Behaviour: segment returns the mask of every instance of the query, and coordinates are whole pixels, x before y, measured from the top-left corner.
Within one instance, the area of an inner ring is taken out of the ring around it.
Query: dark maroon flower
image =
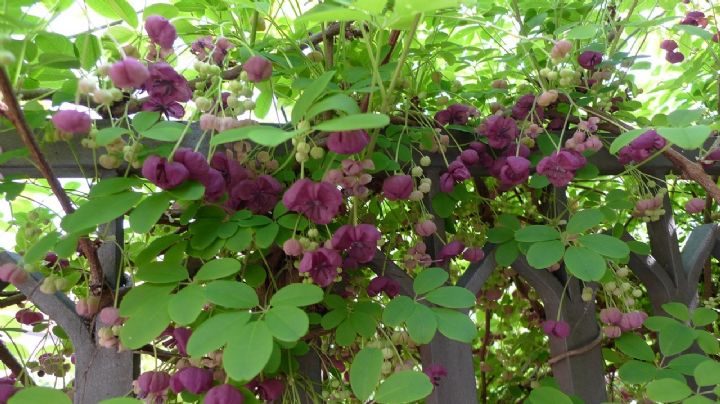
[[[145,24],[145,28],[151,41],[159,45],[164,49],[171,49],[175,40],[177,37],[176,29],[168,20],[161,16],[155,15],[147,17]]]
[[[461,152],[460,156],[460,160],[467,166],[471,166],[479,162],[480,158],[478,154],[479,153],[472,149],[466,149]]]
[[[211,202],[217,201],[225,192],[225,181],[221,173],[217,169],[210,168],[206,176],[198,180],[205,186],[205,199]]]
[[[660,48],[669,52],[670,52],[678,48],[678,45],[676,41],[668,39],[664,40],[663,40],[660,46]]]
[[[465,245],[461,242],[457,240],[454,240],[442,247],[439,253],[439,260],[444,261],[453,258],[461,254],[465,249]]]
[[[570,334],[571,329],[568,323],[564,321],[545,320],[542,324],[543,332],[549,336],[553,336],[558,338],[563,339],[567,338]]]
[[[157,62],[149,66],[149,71],[150,75],[145,84],[145,88],[152,98],[154,97],[165,102],[169,102],[173,101],[180,102],[184,102],[189,101],[192,96],[192,92],[187,81],[184,77],[174,70],[172,66],[164,62]]]
[[[148,68],[142,63],[136,59],[131,57],[125,57],[123,60],[115,63],[110,67],[108,74],[115,86],[119,88],[133,88],[137,89],[142,87],[149,77],[150,75]]]
[[[314,251],[304,253],[299,266],[299,272],[304,273],[309,273],[314,282],[321,287],[325,287],[331,284],[338,274],[338,269],[341,265],[342,259],[340,255],[337,251],[321,247]]]
[[[63,132],[77,134],[85,134],[90,131],[91,123],[91,118],[87,113],[75,110],[59,110],[50,118],[57,129]]]
[[[544,119],[544,109],[536,103],[536,97],[532,94],[525,94],[517,100],[516,104],[512,107],[511,116],[517,120],[526,120],[535,121]],[[533,105],[534,107],[534,112],[531,117],[531,111],[533,111]],[[490,145],[494,147],[491,143]]]
[[[276,179],[268,175],[261,175],[254,180],[248,179],[238,182],[231,190],[230,195],[233,200],[239,200],[243,202],[247,208],[256,214],[263,214],[272,210],[278,202],[282,186]]]
[[[192,334],[192,329],[185,327],[175,328],[172,333],[174,339],[177,345],[178,352],[183,356],[187,356],[187,350],[186,352],[187,343],[189,339]]]
[[[213,41],[211,36],[206,36],[198,39],[191,44],[191,53],[195,54],[199,60],[204,61],[208,55],[207,51],[213,49],[214,45]]]
[[[213,50],[212,57],[214,62],[219,65],[223,65],[222,64],[229,50],[235,47],[228,39],[223,37],[219,37],[216,42]]]
[[[666,140],[657,134],[656,130],[648,130],[637,138],[633,140],[630,144],[620,149],[618,156],[619,161],[623,164],[627,164],[631,162],[638,163],[643,161],[650,157],[652,154],[666,146]]]
[[[329,150],[339,154],[353,154],[362,151],[369,142],[369,137],[366,131],[362,130],[353,130],[355,131],[336,132],[330,133],[327,139],[327,143],[326,144]]]
[[[343,202],[342,194],[336,187],[329,183],[325,182],[316,183],[308,179],[300,179],[293,184],[283,195],[283,202],[289,210],[302,213],[312,221],[317,224],[325,224],[330,223],[337,214]]]
[[[48,252],[44,259],[46,268],[51,268],[55,266],[57,264],[61,268],[67,268],[69,265],[69,260],[63,258],[58,261],[58,257],[56,253],[52,252]]]
[[[398,295],[400,290],[400,286],[399,282],[394,279],[390,278],[389,278],[384,288],[384,291],[388,297],[392,299],[393,298]]]
[[[443,365],[439,364],[431,364],[425,367],[424,367],[423,371],[430,379],[434,386],[439,386],[441,379],[447,376],[447,370]]]
[[[42,322],[44,318],[43,314],[39,312],[35,312],[28,309],[22,309],[17,311],[15,315],[16,320],[21,324],[27,325],[31,325]]]
[[[0,404],[4,404],[7,403],[10,398],[16,393],[18,389],[12,384],[9,384],[4,383],[0,384]]]
[[[178,119],[182,118],[185,113],[184,107],[179,103],[175,101],[171,101],[164,99],[161,97],[155,97],[151,96],[148,100],[144,102],[142,106],[142,110],[145,111],[160,112],[168,117],[172,117]]]
[[[383,292],[388,282],[389,278],[383,276],[379,276],[372,279],[369,283],[367,288],[367,292],[368,296],[373,297],[377,296]]]
[[[140,375],[136,381],[136,385],[137,389],[136,393],[139,398],[144,398],[151,394],[154,395],[160,395],[169,387],[170,381],[170,376],[167,372],[149,371]]]
[[[484,259],[485,255],[484,250],[480,247],[470,247],[465,250],[463,254],[463,258],[468,261],[475,263],[475,262],[479,262]]]
[[[211,370],[190,366],[181,369],[172,376],[169,383],[172,390],[175,394],[185,391],[188,391],[194,394],[201,394],[207,391],[212,387],[213,381],[213,374]]]
[[[478,134],[487,137],[489,146],[498,149],[502,149],[508,146],[516,139],[519,134],[519,130],[514,119],[497,115],[493,115],[485,120],[476,130]],[[529,112],[530,108],[523,114],[519,113],[519,116],[522,115],[522,120]]]
[[[498,176],[503,186],[508,187],[520,184],[525,182],[529,176],[530,161],[523,157],[510,156],[505,159],[504,163],[500,169]]]
[[[342,266],[349,268],[355,268],[360,264],[366,263],[372,261],[377,251],[377,243],[381,236],[380,232],[375,226],[368,224],[360,224],[356,226],[348,225],[341,226],[334,234],[331,241],[331,248],[338,250],[344,250],[347,255]]]
[[[479,162],[482,167],[486,168],[490,168],[493,163],[493,157],[488,151],[488,147],[483,143],[474,141],[469,144],[470,149],[474,150],[477,154],[479,158]]]
[[[537,165],[537,172],[542,175],[545,175],[554,186],[559,187],[565,187],[574,178],[575,172],[586,164],[586,158],[581,154],[574,150],[569,150],[565,149],[558,152],[554,152],[549,156],[544,157]]]
[[[244,404],[244,397],[241,392],[234,387],[228,384],[223,384],[214,387],[209,390],[205,396],[203,404]]]
[[[703,199],[699,198],[691,198],[685,205],[685,211],[691,214],[699,213],[703,211],[705,207],[705,202]]]
[[[263,57],[259,56],[253,56],[246,61],[243,65],[242,68],[247,74],[249,81],[256,83],[266,80],[270,78],[272,74],[272,63],[268,60]]]
[[[470,178],[470,173],[466,166],[464,165],[462,161],[454,160],[448,167],[448,172],[442,174],[440,178],[440,190],[443,192],[452,192],[454,185],[463,181]]]
[[[686,14],[685,18],[681,20],[680,25],[690,25],[699,27],[704,28],[708,25],[708,21],[704,13],[699,11],[691,11]]]
[[[409,198],[413,190],[414,182],[410,175],[393,175],[393,176],[386,178],[383,183],[383,195],[389,200],[405,200]]]
[[[255,393],[262,401],[273,401],[281,398],[285,387],[283,382],[279,379],[266,379],[260,382],[256,379],[246,385],[246,387]]]
[[[241,166],[236,160],[228,158],[227,154],[220,152],[216,152],[211,159],[210,166],[220,172],[225,181],[227,186],[230,187],[242,180],[249,178],[249,175],[246,169]]]
[[[588,70],[594,70],[596,66],[600,64],[603,60],[603,54],[599,52],[593,51],[586,51],[580,54],[578,58],[578,62],[580,66]]]
[[[680,52],[676,52],[672,51],[674,52],[667,52],[666,55],[666,59],[669,63],[674,64],[684,61],[684,54]]]
[[[176,162],[168,162],[166,158],[153,155],[147,157],[143,165],[142,170],[143,176],[162,189],[171,189],[177,187],[189,178],[189,173],[187,169],[182,163]]]
[[[434,117],[437,123],[441,125],[453,124],[458,125],[466,125],[470,117],[474,117],[478,115],[478,110],[474,107],[462,104],[453,104],[444,110],[437,112]]]
[[[207,175],[210,168],[209,164],[208,164],[204,155],[198,152],[193,151],[189,148],[180,148],[173,154],[173,161],[181,163],[186,167],[189,173],[190,179],[199,180]]]

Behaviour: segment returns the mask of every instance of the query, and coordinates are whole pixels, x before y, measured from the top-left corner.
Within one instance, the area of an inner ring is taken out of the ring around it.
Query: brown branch
[[[40,172],[47,181],[52,191],[66,214],[74,213],[74,208],[70,199],[52,170],[40,149],[30,128],[25,119],[12,87],[11,83],[5,69],[0,69],[0,91],[3,96],[3,100],[7,106],[5,113],[8,118],[15,127],[23,142],[29,151],[32,159]],[[90,290],[93,295],[99,295],[102,291],[103,279],[101,266],[97,255],[97,251],[87,238],[80,238],[79,243],[81,249],[88,261],[90,268]]]
[[[669,147],[667,150],[663,151],[663,155],[679,170],[680,170],[685,177],[694,181],[704,188],[710,197],[711,196],[716,202],[720,203],[720,189],[712,179],[704,170],[700,164],[691,161],[675,150]]]
[[[479,356],[480,356],[480,363],[484,364],[486,358],[491,336],[491,320],[492,312],[489,308],[485,310],[484,329],[484,334],[481,348]],[[487,404],[487,381],[486,372],[481,370],[481,401],[483,404]]]
[[[28,387],[31,386],[36,386],[34,381],[29,374],[27,370],[14,356],[3,342],[0,342],[0,360],[24,386]]]
[[[180,358],[180,355],[154,347],[150,344],[146,344],[134,352],[151,355],[163,361],[168,361],[173,359]]]
[[[17,293],[0,301],[0,308],[2,308],[21,303],[27,299],[25,295],[21,293]]]
[[[570,357],[579,355],[587,352],[591,350],[601,342],[602,338],[602,334],[598,332],[598,336],[592,341],[586,345],[576,349],[570,350],[549,359],[547,363],[550,365],[552,365],[565,359]]]

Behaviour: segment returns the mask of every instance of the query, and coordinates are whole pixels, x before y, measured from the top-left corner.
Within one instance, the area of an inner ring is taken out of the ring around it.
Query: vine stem
[[[66,214],[71,214],[75,210],[70,199],[42,153],[32,131],[29,127],[18,102],[6,71],[3,67],[0,71],[0,92],[3,96],[7,109],[5,113],[7,117],[15,127],[23,142],[28,149],[32,158],[40,172],[47,181],[53,193]],[[102,292],[103,280],[102,268],[95,248],[87,237],[80,239],[78,243],[90,266],[90,292],[97,297]]]

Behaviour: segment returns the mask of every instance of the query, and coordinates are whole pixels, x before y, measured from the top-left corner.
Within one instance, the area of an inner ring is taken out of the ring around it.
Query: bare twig
[[[586,345],[576,349],[570,350],[549,359],[547,364],[551,365],[573,356],[577,356],[590,351],[601,342],[602,338],[602,334],[598,332],[598,336],[592,341]]]
[[[17,304],[22,302],[26,300],[27,298],[24,294],[20,293],[17,293],[0,301],[0,308],[2,308]]]

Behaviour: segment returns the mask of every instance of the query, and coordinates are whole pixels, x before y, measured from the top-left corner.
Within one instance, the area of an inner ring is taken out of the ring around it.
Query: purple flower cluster
[[[192,366],[188,366],[181,369],[171,376],[169,383],[171,390],[176,394],[186,391],[195,394],[201,394],[209,391],[213,383],[213,371],[206,369]]]
[[[178,119],[183,117],[185,111],[180,102],[185,102],[189,101],[192,95],[192,91],[186,79],[178,73],[168,64],[164,62],[158,62],[149,66],[149,77],[144,84],[144,88],[148,93],[151,98],[143,104],[142,109],[146,111],[156,111]]]
[[[652,154],[666,146],[666,140],[659,135],[655,130],[648,130],[635,139],[628,145],[620,149],[618,156],[619,160],[622,164],[635,163],[639,163],[649,158]]]
[[[544,109],[536,101],[536,96],[532,94],[525,94],[518,99],[512,109],[511,112],[512,117],[518,121],[529,120],[533,122],[544,119]],[[497,147],[490,144],[493,148],[501,148],[505,146]]]
[[[246,387],[258,396],[263,401],[268,402],[272,402],[281,398],[285,388],[284,383],[279,379],[265,379],[261,381],[256,379],[246,385]]]
[[[201,61],[205,61],[210,54],[214,62],[218,65],[222,65],[222,64],[230,49],[236,47],[226,38],[222,37],[218,37],[216,42],[214,42],[211,36],[206,36],[194,41],[191,45],[191,52]]]
[[[603,54],[599,52],[593,51],[585,51],[578,56],[578,62],[580,66],[588,70],[594,70],[603,60]]]
[[[251,56],[242,66],[243,71],[247,74],[248,80],[254,83],[257,83],[269,79],[272,75],[272,63],[266,59],[260,56]]]
[[[299,266],[299,273],[308,273],[315,283],[321,287],[325,287],[329,285],[334,281],[338,274],[338,268],[340,268],[342,263],[342,258],[338,251],[322,247],[314,251],[304,253]]]
[[[145,29],[152,43],[158,45],[163,49],[172,49],[173,44],[177,37],[176,29],[166,18],[156,15],[147,17],[145,24]]]
[[[443,192],[452,192],[454,185],[463,181],[471,177],[470,173],[463,160],[461,155],[458,159],[449,164],[448,171],[440,176],[440,190]],[[464,160],[472,161],[476,163],[479,162],[479,158],[474,150],[470,149],[463,152],[463,153],[468,152],[474,153],[474,157],[472,154]]]
[[[329,224],[338,213],[343,203],[342,195],[335,185],[325,182],[314,182],[308,179],[300,179],[293,184],[283,195],[283,203],[289,210],[302,213],[312,221],[317,224]]]
[[[379,276],[372,279],[369,284],[367,288],[367,292],[368,296],[373,297],[377,296],[384,292],[391,299],[398,295],[400,286],[398,282],[391,278],[384,276]]]
[[[623,313],[617,308],[612,307],[610,308],[601,309],[600,317],[601,321],[604,325],[602,330],[605,335],[610,338],[619,338],[623,332],[639,329],[647,318],[648,317],[646,313],[642,311],[635,311]]]
[[[392,201],[399,200],[407,200],[410,196],[413,190],[414,182],[410,175],[395,175],[385,179],[383,183],[383,194],[387,199]]]
[[[236,388],[228,384],[221,384],[210,389],[205,396],[203,403],[206,404],[243,404],[245,399],[242,393]]]
[[[164,402],[166,397],[168,387],[170,386],[170,376],[167,372],[155,371],[148,371],[140,375],[137,380],[133,382],[134,390],[136,397],[146,399],[146,402]]]
[[[353,154],[362,151],[369,142],[370,138],[365,130],[352,130],[354,131],[336,132],[330,133],[327,139],[327,143],[326,144],[328,149],[338,154]]]
[[[666,39],[662,42],[660,48],[666,51],[666,59],[669,63],[674,64],[682,62],[684,59],[684,54],[675,50],[678,49],[678,44],[673,40]]]
[[[558,338],[563,339],[567,338],[570,334],[571,330],[569,325],[566,321],[561,321],[547,320],[542,323],[542,327],[543,331],[546,335],[551,336]]]
[[[681,25],[689,25],[704,28],[708,25],[708,20],[704,13],[699,11],[689,11],[686,15],[679,23]]]
[[[343,268],[356,268],[361,264],[371,262],[377,252],[377,243],[381,237],[381,233],[375,226],[368,224],[360,224],[355,226],[349,225],[343,225],[334,233],[331,242],[331,247],[336,250],[344,251],[346,255],[343,264]]]
[[[555,187],[565,187],[574,178],[576,171],[583,167],[587,162],[586,158],[581,154],[574,150],[563,149],[558,152],[554,152],[549,156],[543,158],[536,167],[537,173],[546,176]]]
[[[136,59],[131,57],[125,57],[123,60],[115,63],[110,67],[108,74],[115,86],[119,88],[131,89],[138,89],[142,87],[150,77],[149,69],[142,63]]]
[[[324,181],[340,186],[346,196],[353,196],[363,198],[367,196],[370,192],[366,185],[372,181],[372,176],[364,171],[374,169],[374,164],[371,160],[367,159],[359,162],[355,160],[346,159],[341,161],[341,169],[330,169],[324,177]]]
[[[437,123],[442,126],[449,124],[454,125],[466,125],[471,117],[476,117],[479,113],[477,109],[471,106],[460,104],[452,104],[447,108],[435,114],[434,118]]]

